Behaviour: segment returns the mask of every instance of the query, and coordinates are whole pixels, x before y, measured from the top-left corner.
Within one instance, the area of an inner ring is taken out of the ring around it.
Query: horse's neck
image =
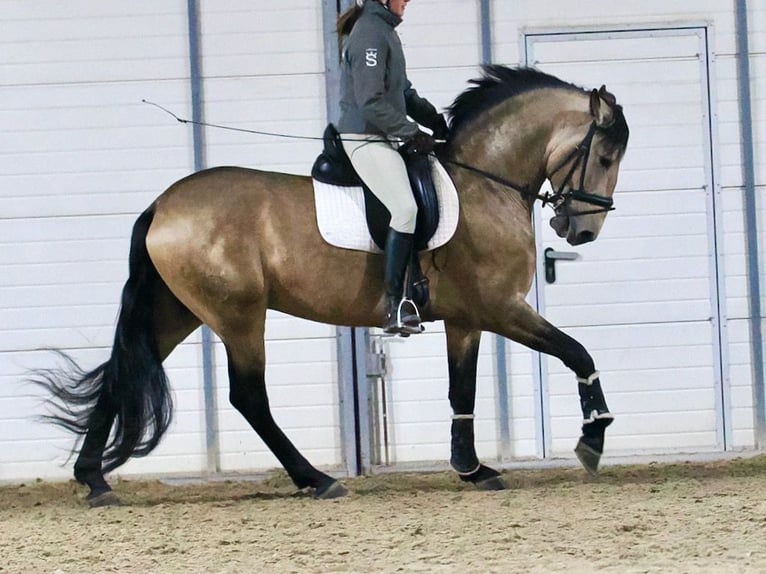
[[[581,96],[559,91],[538,90],[515,98],[497,106],[476,122],[470,131],[460,138],[453,152],[456,160],[498,176],[523,188],[531,195],[538,192],[546,178],[546,169],[550,151],[558,130],[556,116],[558,111],[579,110],[583,105]]]
[[[544,180],[545,164],[545,151],[550,135],[548,130],[530,126],[519,111],[504,110],[505,106],[500,106],[491,112],[460,140],[453,152],[456,160],[506,180],[518,187],[525,188],[531,191],[537,191]]]

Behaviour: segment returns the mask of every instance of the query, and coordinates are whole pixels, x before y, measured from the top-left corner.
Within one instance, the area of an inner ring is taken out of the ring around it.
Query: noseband
[[[550,204],[557,213],[566,204],[571,201],[578,201],[596,206],[598,209],[566,214],[568,217],[572,217],[605,212],[614,210],[612,198],[605,197],[585,191],[584,187],[585,173],[593,139],[597,128],[596,122],[593,120],[586,135],[547,177],[548,180],[570,162],[572,162],[570,169],[556,192],[541,194],[532,192],[529,185],[520,186],[504,178],[456,160],[440,158],[442,162],[447,163],[478,174],[490,180],[515,190],[523,195],[540,199],[543,205]],[[576,170],[582,163],[582,167],[580,175],[580,184],[578,188],[571,186],[567,189]]]

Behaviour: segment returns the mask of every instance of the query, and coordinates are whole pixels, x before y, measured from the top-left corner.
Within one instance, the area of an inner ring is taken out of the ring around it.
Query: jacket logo
[[[366,56],[365,61],[367,67],[376,67],[378,62],[378,50],[375,48],[366,48]]]

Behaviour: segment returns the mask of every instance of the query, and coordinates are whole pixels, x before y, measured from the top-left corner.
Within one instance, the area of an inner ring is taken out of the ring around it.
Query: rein
[[[547,177],[549,179],[570,162],[572,163],[567,175],[555,193],[548,193],[542,194],[531,191],[529,185],[520,185],[500,176],[462,162],[445,158],[439,158],[444,162],[477,174],[516,191],[522,195],[540,200],[544,206],[550,203],[554,210],[557,210],[568,201],[573,200],[597,206],[598,209],[565,214],[570,217],[606,212],[614,210],[612,199],[588,192],[584,190],[585,169],[590,153],[591,145],[597,126],[593,120],[586,135]],[[570,187],[567,192],[565,189],[571,181],[575,171],[582,162],[583,167],[578,188]]]
[[[565,214],[570,217],[606,212],[614,210],[612,199],[590,193],[584,190],[585,168],[581,171],[579,188],[564,191],[581,162],[586,166],[597,125],[593,120],[585,137],[547,177],[549,178],[563,168],[567,163],[575,159],[566,177],[556,192],[543,194],[532,192],[529,185],[522,186],[500,176],[462,162],[445,158],[438,158],[444,163],[448,163],[477,174],[506,187],[512,189],[525,196],[540,200],[543,205],[551,204],[556,211],[568,201],[573,200],[596,206],[600,209]],[[154,102],[142,98],[142,103],[153,106],[163,111],[182,124],[192,124],[219,129],[283,138],[318,141],[323,141],[323,137],[293,135],[247,129],[182,118],[166,108]],[[379,141],[390,141],[383,139]]]

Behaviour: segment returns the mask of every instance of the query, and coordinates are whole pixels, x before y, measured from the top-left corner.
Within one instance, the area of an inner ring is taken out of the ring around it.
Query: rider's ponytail
[[[337,32],[339,39],[349,34],[362,12],[362,8],[357,2],[353,6],[340,15],[337,21]]]

